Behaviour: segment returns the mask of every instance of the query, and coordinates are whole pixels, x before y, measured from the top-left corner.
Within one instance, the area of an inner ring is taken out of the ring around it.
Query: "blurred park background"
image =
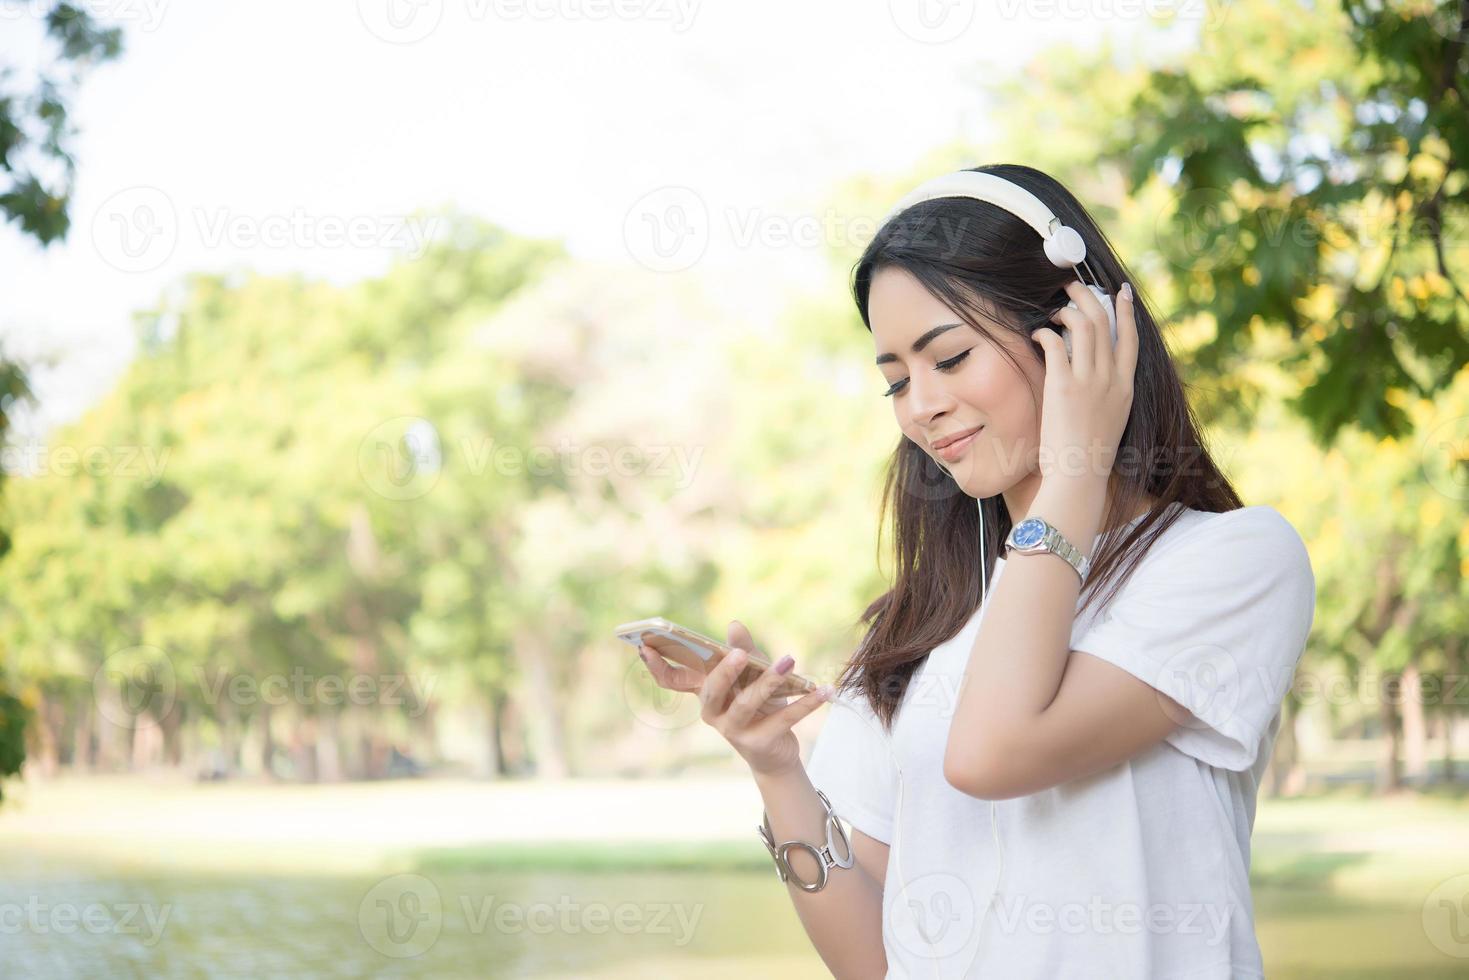
[[[877,550],[879,473],[899,436],[847,285],[852,264],[890,203],[922,178],[986,162],[1026,162],[1071,186],[1116,244],[1165,330],[1217,457],[1248,503],[1276,506],[1308,542],[1318,586],[1316,619],[1260,796],[1252,868],[1258,931],[1270,977],[1452,977],[1469,970],[1469,95],[1469,3],[1452,0],[852,4],[370,2],[332,4],[0,1],[0,427],[5,437],[0,524],[0,972],[7,976],[818,976],[824,973],[755,834],[761,802],[739,760],[686,699],[658,692],[613,625],[658,614],[720,637],[733,617],[805,675],[830,682],[857,642],[856,617],[887,581]]]

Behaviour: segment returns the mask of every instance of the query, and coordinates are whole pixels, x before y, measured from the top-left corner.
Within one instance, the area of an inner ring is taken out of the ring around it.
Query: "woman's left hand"
[[[1111,470],[1130,414],[1138,348],[1138,335],[1130,286],[1126,284],[1115,298],[1118,337],[1114,346],[1105,310],[1094,294],[1077,280],[1065,288],[1080,309],[1062,308],[1050,318],[1070,329],[1072,353],[1069,363],[1063,339],[1056,329],[1039,328],[1030,335],[1045,351],[1045,373],[1040,440],[1040,468],[1043,480],[1090,476],[1105,482]]]

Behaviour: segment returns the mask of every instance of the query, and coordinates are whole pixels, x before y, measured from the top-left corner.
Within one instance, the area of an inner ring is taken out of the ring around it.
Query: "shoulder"
[[[1209,512],[1186,508],[1178,520],[1150,545],[1141,562],[1140,569],[1147,568],[1154,576],[1195,575],[1226,579],[1257,576],[1275,581],[1287,580],[1308,587],[1315,587],[1307,546],[1294,525],[1272,505],[1254,505],[1223,512]]]
[[[1254,554],[1280,559],[1308,560],[1308,552],[1304,541],[1294,525],[1274,507],[1267,505],[1255,505],[1218,513],[1193,511],[1198,517],[1185,540],[1195,547],[1205,544],[1247,550]]]

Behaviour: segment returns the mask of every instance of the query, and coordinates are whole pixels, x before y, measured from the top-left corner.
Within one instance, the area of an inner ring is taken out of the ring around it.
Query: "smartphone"
[[[661,617],[653,617],[619,625],[614,630],[616,635],[635,648],[643,644],[670,661],[706,674],[711,672],[733,648],[724,643]],[[756,680],[771,665],[768,659],[756,651],[747,651],[748,659],[736,682],[736,688],[743,688]],[[817,689],[817,683],[794,672],[787,675],[771,697],[800,696]]]

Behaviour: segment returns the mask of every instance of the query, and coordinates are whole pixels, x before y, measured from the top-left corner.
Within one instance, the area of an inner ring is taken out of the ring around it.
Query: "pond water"
[[[0,861],[0,976],[12,977],[506,977],[660,977],[692,973],[735,976],[807,977],[825,974],[774,874],[673,872],[658,874],[510,874],[447,872],[328,876],[262,876],[87,869],[83,864],[12,856]]]
[[[339,978],[582,978],[612,980],[697,976],[700,980],[828,977],[773,873],[741,871],[511,873],[467,870],[369,874],[203,873],[139,868],[0,850],[0,978]],[[1255,887],[1257,930],[1271,978],[1463,978],[1469,959],[1449,956],[1426,941],[1418,901],[1370,901],[1332,893],[1313,866]]]

